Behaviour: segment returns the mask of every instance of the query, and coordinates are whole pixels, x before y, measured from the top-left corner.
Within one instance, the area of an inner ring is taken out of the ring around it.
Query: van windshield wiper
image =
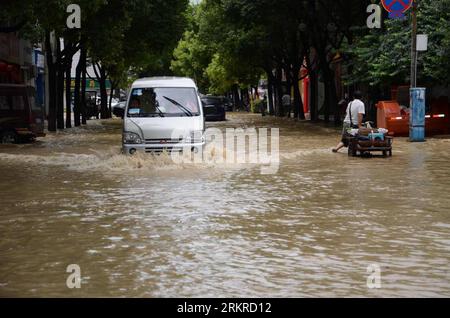
[[[178,102],[166,96],[163,96],[163,98],[164,98],[173,104],[179,107],[187,116],[192,117],[193,117],[193,113],[190,111],[185,107]]]
[[[164,113],[160,110],[159,106],[157,106],[156,109],[158,110],[160,117],[165,117]]]

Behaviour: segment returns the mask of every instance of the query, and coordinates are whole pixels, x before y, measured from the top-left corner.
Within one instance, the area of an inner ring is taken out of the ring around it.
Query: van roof
[[[153,77],[151,78],[143,78],[135,81],[132,86],[134,88],[159,87],[179,87],[198,88],[193,80],[189,78],[177,77]]]

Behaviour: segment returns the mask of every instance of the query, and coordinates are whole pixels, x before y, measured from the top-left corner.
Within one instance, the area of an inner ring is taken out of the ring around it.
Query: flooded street
[[[449,139],[431,139],[421,144],[412,144],[401,138],[395,139],[394,158],[349,158],[346,153],[332,154],[330,149],[339,141],[339,131],[328,128],[245,114],[231,114],[227,123],[208,123],[208,127],[280,127],[280,169],[275,175],[263,175],[257,166],[203,165],[175,165],[166,157],[141,156],[127,157],[121,155],[121,121],[90,122],[88,127],[70,130],[43,138],[33,145],[0,145],[0,296],[53,297],[301,297],[306,296],[343,297],[435,297],[450,296],[450,143]],[[82,289],[68,289],[66,267],[76,263],[81,267]],[[373,264],[381,267],[382,289],[367,288],[367,267]]]

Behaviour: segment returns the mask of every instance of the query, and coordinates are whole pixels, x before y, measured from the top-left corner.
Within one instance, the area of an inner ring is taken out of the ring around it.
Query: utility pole
[[[412,15],[412,40],[411,61],[411,88],[413,88],[417,87],[417,58],[418,54],[417,49],[417,1],[419,0],[413,0]]]
[[[417,88],[417,58],[418,54],[417,49],[417,4],[418,0],[413,0],[412,17],[412,32],[411,73],[410,104],[410,142],[421,142],[425,141],[425,116],[426,88]]]

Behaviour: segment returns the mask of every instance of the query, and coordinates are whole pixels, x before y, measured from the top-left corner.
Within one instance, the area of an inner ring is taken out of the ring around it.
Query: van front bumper
[[[136,153],[161,153],[168,152],[166,153],[179,152],[192,151],[194,152],[201,151],[205,145],[205,141],[201,143],[191,143],[169,144],[123,144],[122,150],[124,154],[128,155],[132,155]]]

